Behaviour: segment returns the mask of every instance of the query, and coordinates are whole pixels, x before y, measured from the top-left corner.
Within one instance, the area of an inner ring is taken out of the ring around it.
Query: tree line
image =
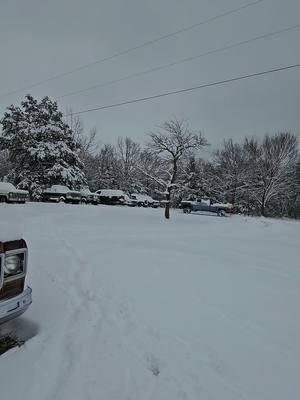
[[[73,116],[71,110],[65,115],[59,110],[56,102],[46,97],[39,101],[28,94],[19,106],[10,105],[0,121],[2,128],[0,139],[0,180],[7,180],[30,192],[32,198],[38,199],[43,189],[54,184],[64,184],[73,189],[88,186],[92,191],[100,189],[120,189],[130,193],[145,193],[166,201],[165,215],[168,219],[170,206],[178,206],[182,199],[208,198],[215,202],[231,202],[237,211],[253,215],[274,216],[300,218],[300,165],[298,145],[296,135],[290,132],[281,132],[271,135],[267,134],[261,140],[251,137],[236,142],[231,139],[225,140],[218,150],[212,151],[209,161],[201,156],[201,150],[210,144],[201,132],[193,131],[185,120],[174,118],[165,122],[148,136],[147,144],[138,143],[128,137],[120,137],[115,144],[97,145],[97,133],[94,128],[87,134],[80,119]]]

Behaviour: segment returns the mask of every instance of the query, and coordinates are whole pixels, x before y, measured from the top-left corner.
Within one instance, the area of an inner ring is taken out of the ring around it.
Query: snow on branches
[[[156,133],[151,133],[148,148],[151,154],[161,157],[163,170],[160,177],[155,180],[164,188],[163,192],[166,198],[165,212],[165,216],[168,220],[170,217],[170,204],[172,192],[176,186],[179,171],[178,170],[180,161],[183,157],[193,153],[197,149],[199,149],[208,144],[206,140],[200,133],[198,134],[191,131],[186,122],[182,119],[173,118],[172,120],[164,122]]]
[[[9,178],[21,187],[29,190],[34,197],[38,197],[43,187],[58,183],[65,184],[72,188],[78,187],[86,181],[82,171],[83,165],[79,157],[79,148],[78,144],[74,139],[72,132],[68,125],[63,120],[63,114],[58,110],[57,103],[46,97],[39,102],[31,96],[27,95],[19,108],[13,105],[8,108],[1,121],[3,130],[0,141],[2,146],[8,150],[9,155],[9,159],[13,167],[9,174]]]

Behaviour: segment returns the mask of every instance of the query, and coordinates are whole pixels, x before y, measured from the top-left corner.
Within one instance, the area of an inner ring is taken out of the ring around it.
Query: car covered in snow
[[[95,193],[90,191],[89,188],[84,188],[80,190],[81,196],[81,203],[86,204],[90,204],[97,205],[99,202],[100,201],[99,194]]]
[[[67,186],[61,185],[53,185],[49,188],[44,190],[42,194],[42,201],[47,202],[63,202],[67,203],[78,204],[81,202],[82,196],[80,191],[70,190]]]
[[[6,182],[0,182],[0,202],[13,203],[25,203],[29,198],[29,192],[26,190],[21,190],[16,188],[13,184]]]
[[[141,207],[151,207],[155,208],[159,207],[160,203],[159,201],[153,199],[150,195],[134,193],[130,196],[133,197],[131,198],[136,200],[138,206]]]
[[[16,240],[0,241],[0,324],[17,317],[24,313],[28,308],[32,301],[32,292],[31,288],[25,286],[25,279],[27,271],[28,253],[26,242],[22,239]]]
[[[219,216],[226,216],[227,213],[231,213],[232,211],[232,205],[229,203],[226,204],[222,203],[213,203],[208,199],[198,199],[194,201],[192,200],[185,200],[181,201],[180,208],[182,208],[184,213],[192,213],[190,212],[195,211],[208,212],[215,213]]]
[[[102,189],[100,190],[95,191],[97,192],[95,193],[99,195],[99,200],[100,204],[115,205],[125,205],[126,203],[126,198],[128,197],[124,191],[122,190],[106,189]]]
[[[124,204],[130,207],[136,207],[138,204],[137,200],[126,194],[125,193],[124,200],[125,198]]]

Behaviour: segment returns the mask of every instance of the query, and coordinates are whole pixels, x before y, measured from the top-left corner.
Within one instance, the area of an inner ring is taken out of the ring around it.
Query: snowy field
[[[29,339],[23,347],[13,349],[0,357],[0,400],[238,400],[297,400],[300,392],[300,222],[237,217],[223,218],[205,215],[173,213],[170,221],[164,221],[163,210],[97,206],[80,206],[30,203],[25,205],[0,205],[0,225],[5,222],[22,231],[30,250],[28,282],[33,289],[34,303],[25,315],[12,323],[6,324],[2,330],[13,331]]]

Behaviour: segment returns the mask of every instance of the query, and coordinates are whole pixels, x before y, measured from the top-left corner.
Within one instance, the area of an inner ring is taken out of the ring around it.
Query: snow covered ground
[[[13,349],[0,357],[0,398],[18,400],[188,400],[254,400],[294,400],[299,398],[300,388],[300,275],[299,254],[300,222],[234,217],[229,218],[173,212],[171,221],[164,221],[162,210],[103,206],[80,206],[30,203],[25,205],[0,205],[0,228],[9,223],[23,233],[29,245],[30,255],[28,282],[33,287],[34,303],[25,315],[1,329],[15,332],[29,339],[23,347]]]

